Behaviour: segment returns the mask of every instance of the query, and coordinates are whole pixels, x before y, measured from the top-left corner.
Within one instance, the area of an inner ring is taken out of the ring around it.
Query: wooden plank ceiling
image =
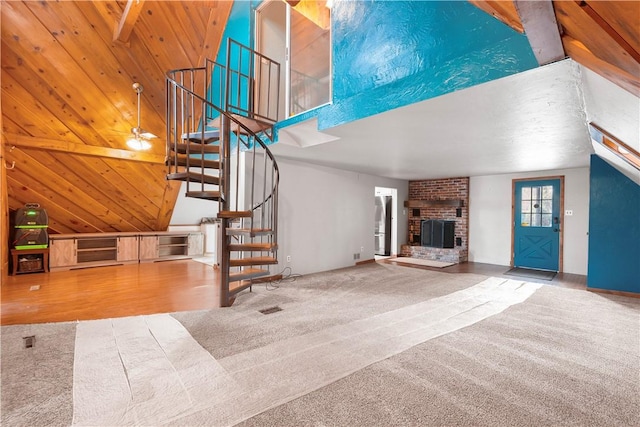
[[[10,210],[15,210],[30,202],[39,203],[48,212],[50,233],[166,230],[181,186],[165,180],[164,156],[165,110],[165,74],[168,70],[202,65],[206,57],[215,58],[232,5],[231,1],[128,1],[21,1],[1,2],[2,120],[7,201]],[[132,86],[135,81],[144,86],[141,98],[141,127],[157,136],[148,152],[133,152],[126,147],[126,140],[137,123],[137,98]]]
[[[50,231],[56,233],[165,230],[169,223],[179,186],[164,179],[164,74],[171,69],[201,65],[205,57],[215,58],[232,3],[228,1],[102,1],[10,1],[1,3],[2,119],[3,159],[10,169],[3,171],[2,189],[10,209],[15,210],[30,202],[40,203],[50,214]],[[636,95],[640,95],[640,1],[558,1],[553,4],[566,55]],[[135,81],[143,84],[141,126],[158,136],[149,152],[143,154],[130,152],[124,144],[132,127],[137,126],[136,95],[131,86]],[[522,33],[523,26],[514,1],[472,1],[475,5]]]
[[[562,44],[566,55],[587,68],[597,73],[633,94],[640,97],[640,1],[579,1],[562,0],[552,2],[561,37]],[[496,0],[491,1],[471,0],[471,3],[520,32],[524,30],[515,2]]]

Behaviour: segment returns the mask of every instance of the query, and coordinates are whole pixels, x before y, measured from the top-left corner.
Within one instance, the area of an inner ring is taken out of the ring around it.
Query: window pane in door
[[[541,196],[541,187],[537,186],[533,187],[531,187],[531,199],[534,200],[540,200]]]
[[[541,225],[541,216],[537,214],[532,214],[531,222],[531,226],[536,227],[540,227]]]

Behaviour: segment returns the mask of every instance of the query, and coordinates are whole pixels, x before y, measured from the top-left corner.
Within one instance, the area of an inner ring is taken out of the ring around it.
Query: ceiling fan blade
[[[147,139],[153,139],[158,137],[152,133],[142,130],[140,132],[140,136]]]

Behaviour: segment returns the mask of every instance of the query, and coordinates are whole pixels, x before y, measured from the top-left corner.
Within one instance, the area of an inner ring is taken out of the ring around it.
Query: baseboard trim
[[[368,260],[364,260],[356,262],[355,265],[360,265],[372,263],[374,263],[377,261],[374,259],[366,259]]]
[[[586,290],[589,291],[597,293],[609,294],[613,295],[629,297],[634,298],[640,298],[640,294],[638,293],[624,291],[610,290],[606,289],[596,288],[587,287]]]

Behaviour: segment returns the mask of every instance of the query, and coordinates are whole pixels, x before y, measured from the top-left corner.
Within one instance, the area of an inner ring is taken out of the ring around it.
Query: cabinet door
[[[194,234],[189,234],[188,239],[188,248],[187,255],[192,256],[202,256],[204,250],[203,237],[202,233],[192,233]]]
[[[140,260],[144,260],[157,259],[159,256],[159,251],[158,236],[143,236],[140,238],[139,251],[139,256]]]
[[[128,236],[126,237],[118,237],[117,246],[117,261],[133,261],[138,260],[138,237],[134,236],[130,237]]]
[[[51,268],[71,266],[75,265],[77,263],[76,254],[76,239],[53,239],[50,241],[49,256],[49,265]]]

